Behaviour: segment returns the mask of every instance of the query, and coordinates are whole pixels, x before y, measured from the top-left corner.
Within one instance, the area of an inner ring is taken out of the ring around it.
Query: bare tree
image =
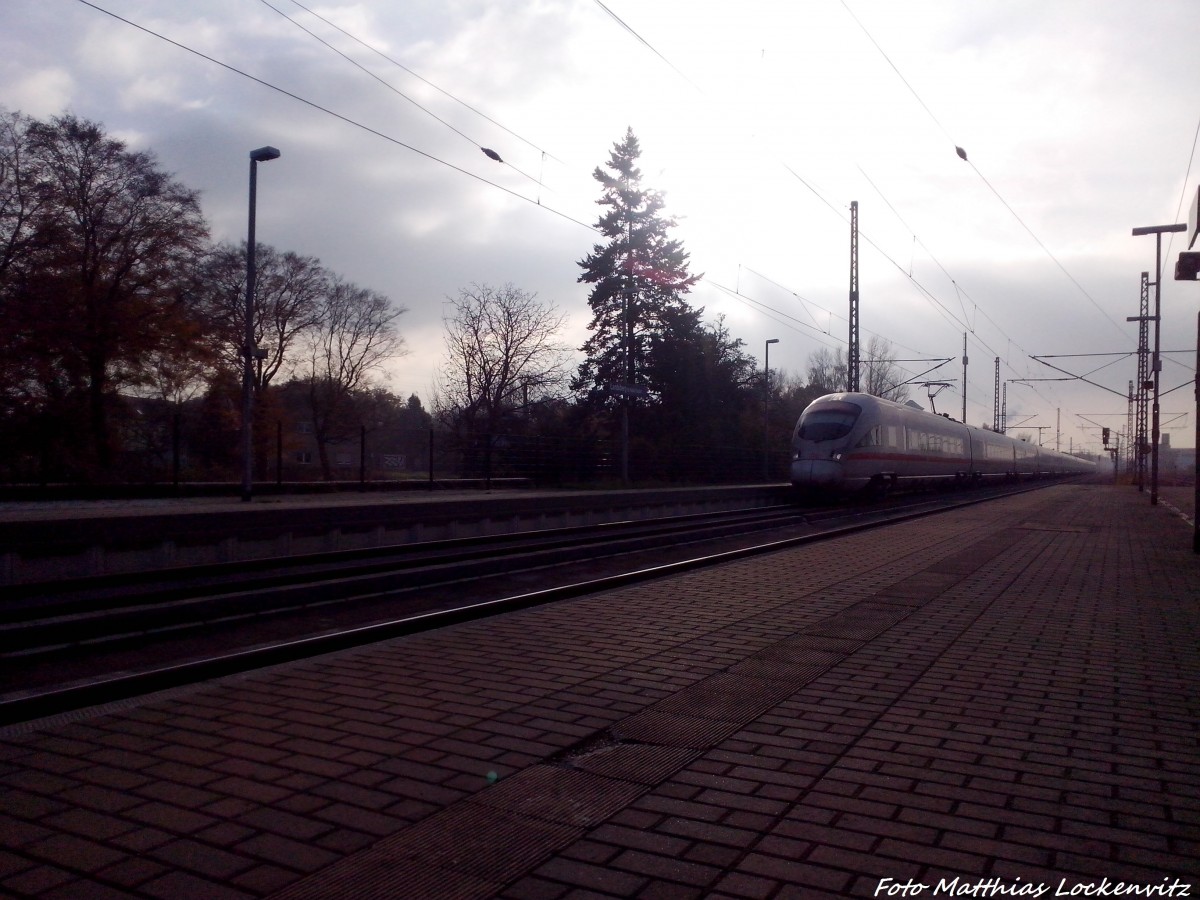
[[[569,350],[558,339],[566,320],[553,303],[545,304],[510,284],[496,290],[485,284],[461,289],[444,319],[446,355],[438,396],[438,415],[467,430],[493,432],[501,425],[504,416],[530,399],[549,398],[565,385]]]
[[[822,347],[810,355],[807,367],[808,382],[812,386],[821,388],[829,392],[842,391],[846,389],[847,379],[847,363],[846,354],[843,348],[831,349],[827,347]]]
[[[878,335],[872,335],[867,344],[865,357],[862,361],[862,372],[864,376],[863,391],[869,394],[901,403],[909,397],[909,388],[905,381],[904,373],[896,363],[894,358],[895,354],[893,344]]]
[[[31,247],[36,236],[36,223],[49,198],[46,192],[38,190],[38,184],[44,173],[44,167],[36,155],[30,152],[28,132],[33,120],[19,113],[0,112],[0,284],[4,283],[13,263],[22,259]]]
[[[29,152],[28,130],[33,120],[18,113],[2,112],[0,116],[0,422],[7,442],[17,443],[17,434],[24,430],[18,420],[30,418],[31,410],[40,406],[45,393],[44,378],[40,378],[36,358],[32,359],[29,350],[35,339],[37,309],[23,301],[25,292],[19,286],[23,267],[28,265],[37,231],[36,224],[44,203],[44,193],[36,189],[43,168],[36,156]]]
[[[256,345],[267,354],[256,366],[254,386],[255,394],[261,394],[277,376],[289,374],[301,361],[293,358],[304,333],[317,326],[323,313],[323,297],[329,292],[331,275],[316,258],[280,251],[267,245],[256,244],[256,271],[253,325]],[[242,353],[245,331],[246,245],[220,244],[212,251],[204,269],[208,288],[207,304],[214,329],[219,336],[222,364],[232,372],[240,373],[243,365]]]
[[[406,353],[404,341],[395,328],[396,321],[407,309],[393,306],[386,296],[334,277],[322,297],[316,323],[304,334],[305,358],[302,368],[296,371],[298,379],[307,384],[309,408],[323,476],[327,480],[333,479],[328,444],[345,437],[354,424],[349,419],[355,393],[368,386],[370,378],[387,360]]]
[[[872,335],[867,344],[865,354],[861,361],[862,381],[859,388],[865,393],[903,403],[909,397],[909,388],[904,383],[903,371],[895,364],[893,344],[878,335]],[[820,387],[828,391],[845,391],[848,386],[848,368],[846,351],[840,347],[832,350],[824,347],[810,355],[808,363],[808,379],[811,386]]]

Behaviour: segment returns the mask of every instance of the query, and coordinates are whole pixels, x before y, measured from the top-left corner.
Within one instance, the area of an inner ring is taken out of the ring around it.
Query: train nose
[[[792,462],[791,473],[791,480],[793,484],[815,487],[837,487],[842,483],[842,463],[827,459],[799,459]]]

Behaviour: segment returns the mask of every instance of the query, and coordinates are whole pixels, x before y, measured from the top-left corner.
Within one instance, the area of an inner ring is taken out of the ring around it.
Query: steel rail
[[[209,656],[139,671],[112,674],[58,686],[15,691],[0,696],[0,727],[172,688],[386,640],[519,609],[523,609],[787,549],[968,507],[1043,487],[1044,483],[934,503],[928,501],[898,510],[851,511],[858,521],[823,528],[818,531],[667,563],[450,608],[426,611],[393,619]]]
[[[5,600],[0,606],[0,625],[19,620],[23,609],[69,609],[74,603],[86,608],[112,594],[128,599],[145,596],[151,602],[160,595],[181,596],[181,590],[199,594],[227,583],[245,589],[281,583],[302,574],[317,578],[321,573],[339,571],[346,577],[437,559],[453,561],[492,556],[510,546],[519,550],[539,541],[546,548],[558,542],[603,537],[611,533],[650,530],[683,530],[693,525],[700,527],[724,520],[754,519],[764,515],[797,514],[794,506],[779,505],[641,519],[624,519],[586,525],[576,525],[348,549],[248,559],[21,583],[5,586]]]
[[[138,635],[153,630],[156,622],[174,629],[217,616],[257,615],[369,593],[425,586],[446,580],[441,571],[453,566],[458,579],[465,574],[488,575],[528,558],[570,561],[571,551],[599,546],[614,554],[633,542],[716,534],[736,528],[764,528],[798,520],[794,507],[761,508],[524,532],[349,551],[338,551],[255,562],[249,575],[236,562],[159,571],[150,579],[141,574],[83,579],[81,585],[52,582],[34,586],[0,606],[0,626],[9,647],[25,647],[0,653],[0,658],[36,649],[36,640],[58,635],[57,643],[70,642],[72,632],[82,632],[91,643],[126,626]],[[397,576],[407,579],[401,586],[394,583]]]

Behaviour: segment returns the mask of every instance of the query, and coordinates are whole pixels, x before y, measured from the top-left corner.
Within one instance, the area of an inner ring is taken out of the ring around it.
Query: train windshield
[[[796,435],[798,439],[812,441],[824,441],[835,440],[845,436],[850,432],[862,409],[856,404],[844,401],[831,401],[823,404],[814,404],[804,411],[797,426]]]

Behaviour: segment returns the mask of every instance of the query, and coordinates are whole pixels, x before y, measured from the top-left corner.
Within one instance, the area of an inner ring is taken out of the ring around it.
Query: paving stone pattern
[[[1176,882],[1200,890],[1200,571],[1185,524],[1127,488],[1060,486],[997,503],[316,659],[0,733],[0,885],[15,896],[70,897],[486,898],[879,896],[903,883],[971,887],[1071,889],[1117,882],[1164,891]]]

